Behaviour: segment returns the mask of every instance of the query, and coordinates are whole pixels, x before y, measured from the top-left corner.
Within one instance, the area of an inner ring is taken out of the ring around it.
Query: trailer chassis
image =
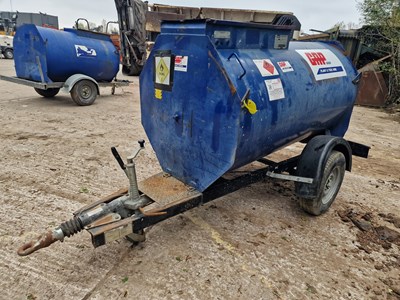
[[[87,106],[93,104],[100,92],[100,87],[111,87],[111,94],[114,95],[117,87],[127,86],[132,82],[125,80],[119,80],[115,78],[112,82],[98,82],[92,78],[83,74],[75,74],[71,76],[64,82],[45,82],[43,75],[41,72],[42,82],[38,82],[17,77],[0,75],[0,80],[2,80],[17,84],[33,87],[38,94],[46,98],[52,98],[57,95],[61,88],[65,92],[71,94],[71,97],[76,104],[80,106]],[[39,68],[40,72],[41,68]]]
[[[299,176],[297,168],[302,160],[308,161],[311,157],[315,157],[314,150],[321,150],[320,146],[314,149],[304,151],[299,155],[280,162],[276,162],[263,158],[259,159],[257,166],[253,163],[242,168],[228,172],[203,192],[197,190],[183,183],[169,174],[162,172],[137,183],[135,159],[144,146],[144,141],[139,141],[140,146],[136,152],[128,158],[125,164],[116,149],[111,148],[113,154],[121,168],[127,176],[129,181],[129,187],[118,191],[108,196],[82,208],[75,212],[73,218],[63,223],[56,228],[21,246],[16,252],[21,256],[26,256],[57,241],[63,241],[65,237],[69,237],[85,229],[91,234],[93,247],[97,247],[124,237],[133,242],[137,243],[145,240],[144,229],[162,221],[246,187],[269,177],[293,181],[299,185],[322,186],[319,182],[321,177],[309,177]],[[336,152],[335,146],[345,143],[348,147],[349,155],[368,157],[369,147],[336,137],[318,136],[314,138],[318,142],[325,141],[317,161],[325,161],[332,152]],[[351,170],[351,158],[347,169]],[[326,188],[323,184],[322,188]]]

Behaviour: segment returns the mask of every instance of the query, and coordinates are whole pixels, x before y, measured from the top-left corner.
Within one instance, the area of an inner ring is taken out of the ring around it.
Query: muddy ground
[[[66,93],[51,99],[43,99],[30,88],[0,81],[0,217],[0,299],[328,299],[400,299],[400,125],[396,119],[379,109],[356,107],[347,138],[372,146],[369,159],[354,158],[353,173],[347,173],[341,190],[336,201],[327,213],[319,217],[309,216],[300,209],[293,194],[293,184],[275,180],[258,183],[152,227],[147,232],[147,241],[133,248],[128,241],[122,240],[94,249],[87,231],[27,257],[18,257],[15,250],[24,242],[70,218],[76,209],[127,185],[126,178],[111,155],[110,146],[117,146],[124,157],[137,146],[137,140],[145,137],[140,121],[138,78],[129,78],[134,81],[130,87],[118,90],[112,97],[109,89],[102,89],[102,94],[91,107],[77,107]],[[151,148],[148,144],[137,163],[139,180],[161,171]],[[12,61],[0,60],[0,74],[14,74]],[[280,152],[274,157],[288,157],[297,153],[302,147],[295,145]]]

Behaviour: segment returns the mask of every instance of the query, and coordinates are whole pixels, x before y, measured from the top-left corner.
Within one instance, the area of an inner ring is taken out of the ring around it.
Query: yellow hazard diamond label
[[[167,65],[162,57],[160,57],[156,67],[156,72],[157,82],[163,84],[169,84],[169,79],[167,83],[166,80],[169,76],[169,69]]]

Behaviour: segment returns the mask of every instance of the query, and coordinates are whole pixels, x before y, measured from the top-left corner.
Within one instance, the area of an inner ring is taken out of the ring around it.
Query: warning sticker
[[[326,49],[308,49],[306,50],[296,50],[308,64],[312,71],[314,76],[317,81],[346,76],[348,75],[345,70],[343,65],[336,55],[330,50]]]
[[[187,72],[188,62],[188,56],[176,56],[175,59],[175,71]]]
[[[171,57],[165,56],[167,57],[155,57],[156,71],[156,78],[155,83],[166,85],[170,85],[170,78],[169,73],[170,73],[168,65],[169,66],[171,62]]]
[[[281,79],[279,78],[275,78],[277,79],[273,79],[265,80],[265,84],[268,92],[270,102],[271,101],[279,100],[285,98],[285,95]]]
[[[292,66],[289,62],[290,61],[281,61],[277,63],[280,68],[283,71],[281,72],[287,73],[285,72],[290,72],[294,71],[293,67]]]
[[[167,91],[171,91],[173,86],[173,81],[175,65],[175,56],[171,52],[171,50],[156,50],[154,53],[153,76],[154,84],[154,88],[160,90]],[[157,96],[162,98],[163,95],[157,94]]]
[[[155,98],[161,100],[162,100],[162,90],[159,89],[155,89]]]
[[[270,59],[263,59],[259,60],[253,60],[253,61],[257,67],[263,77],[269,76],[273,76],[280,75],[274,65]]]

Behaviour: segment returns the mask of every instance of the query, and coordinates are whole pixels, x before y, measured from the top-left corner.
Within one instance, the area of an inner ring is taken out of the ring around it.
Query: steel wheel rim
[[[81,90],[80,92],[80,96],[84,99],[86,99],[90,98],[90,97],[92,93],[92,89],[88,85],[84,85]]]
[[[339,166],[334,167],[328,176],[323,188],[323,195],[321,200],[323,205],[325,205],[330,202],[330,201],[333,197],[337,191],[340,183],[340,170]]]
[[[12,59],[13,57],[14,56],[10,53],[12,52],[6,51],[4,54],[4,56],[8,59]]]

